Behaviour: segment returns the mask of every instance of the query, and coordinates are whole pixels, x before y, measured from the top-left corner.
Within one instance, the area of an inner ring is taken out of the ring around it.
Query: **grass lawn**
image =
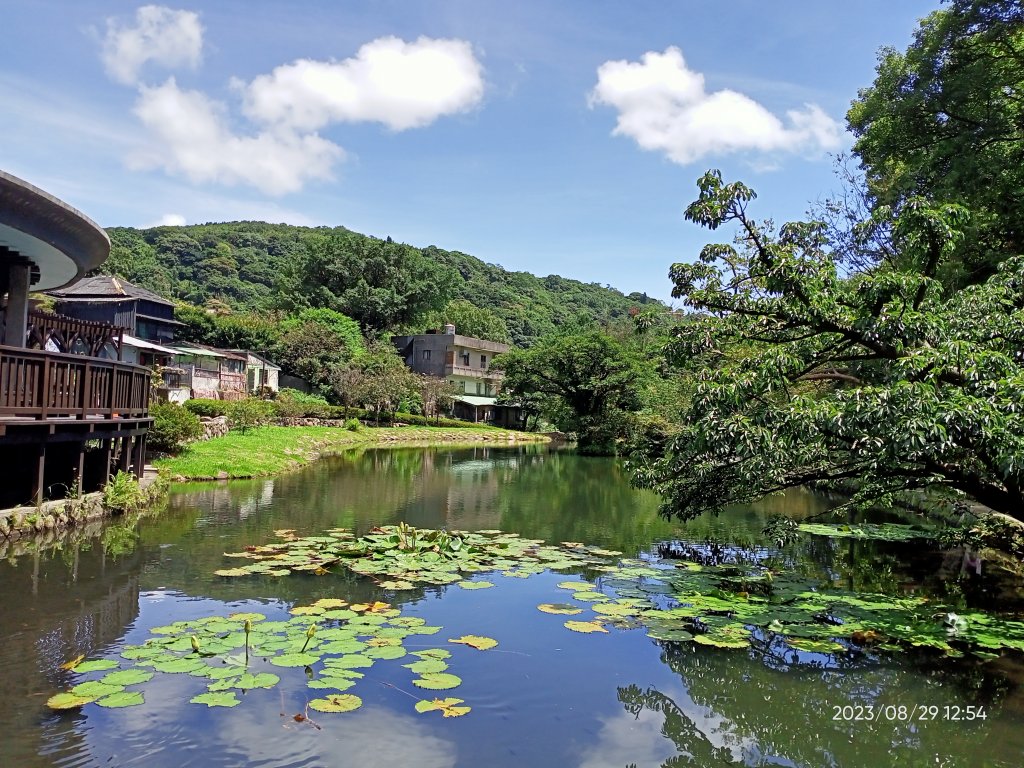
[[[427,427],[367,428],[356,432],[337,427],[290,427],[266,426],[254,428],[244,434],[234,431],[225,436],[192,444],[177,456],[158,459],[153,464],[174,479],[198,480],[203,479],[252,477],[276,474],[299,468],[324,455],[361,445],[462,445],[501,444],[548,441],[544,436],[495,428],[449,428]]]

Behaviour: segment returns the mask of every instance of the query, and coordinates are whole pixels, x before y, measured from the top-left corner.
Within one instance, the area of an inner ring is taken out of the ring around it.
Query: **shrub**
[[[104,506],[111,510],[124,513],[138,511],[145,505],[146,495],[134,475],[128,472],[119,471],[109,479],[103,490]]]
[[[154,421],[147,434],[149,446],[155,450],[170,453],[174,453],[186,444],[199,438],[202,433],[202,425],[197,415],[178,404],[158,402],[149,409]]]
[[[196,398],[185,401],[184,408],[197,416],[210,418],[222,416],[226,415],[226,411],[228,403],[220,400]]]
[[[265,422],[272,414],[272,404],[252,397],[227,403],[226,414],[232,428],[236,428],[244,434],[251,428]]]
[[[330,407],[325,399],[316,395],[307,394],[294,389],[284,388],[278,392],[277,398],[273,404],[273,412],[280,418],[325,418],[329,416]]]
[[[362,423],[358,419],[354,418],[350,418],[345,422],[344,427],[347,430],[355,432],[361,431],[363,427]]]

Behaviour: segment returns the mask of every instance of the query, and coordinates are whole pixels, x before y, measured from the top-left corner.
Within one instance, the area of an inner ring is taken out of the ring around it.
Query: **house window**
[[[467,395],[471,393],[471,389],[470,382],[466,381],[465,383],[464,381],[464,391]]]
[[[462,364],[467,367],[470,366],[470,352],[464,352],[461,356],[462,360]]]
[[[485,369],[487,366],[487,360],[486,355],[481,355],[480,358],[480,367]]]
[[[483,388],[483,386],[481,382],[477,382],[476,385],[476,394],[480,396],[483,392],[482,386]]]
[[[422,359],[425,363],[431,360],[431,354],[432,350],[426,349],[422,351]]]

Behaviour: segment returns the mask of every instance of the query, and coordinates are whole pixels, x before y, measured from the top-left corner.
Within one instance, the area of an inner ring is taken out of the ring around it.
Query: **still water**
[[[0,766],[414,766],[421,768],[532,766],[626,767],[631,766],[1021,766],[1024,762],[1024,665],[1013,659],[937,663],[926,657],[800,654],[770,645],[739,651],[654,641],[639,628],[598,635],[575,635],[535,606],[566,599],[555,584],[574,575],[545,573],[522,580],[487,574],[495,588],[467,591],[454,585],[391,593],[352,575],[222,578],[212,572],[230,565],[222,554],[271,541],[275,529],[291,528],[303,536],[338,526],[364,533],[375,525],[405,521],[416,527],[456,530],[500,529],[551,542],[582,541],[636,556],[669,544],[677,553],[704,560],[773,555],[822,580],[848,588],[897,593],[925,589],[960,605],[1005,603],[1019,584],[961,573],[959,555],[928,550],[917,543],[845,542],[809,536],[777,553],[759,536],[769,513],[784,513],[800,519],[827,509],[830,500],[802,491],[713,519],[675,525],[656,516],[657,497],[633,490],[616,462],[535,447],[461,450],[372,450],[324,461],[300,473],[272,479],[179,487],[165,514],[142,522],[135,533],[114,527],[85,533],[57,548],[0,551]],[[50,714],[43,702],[77,680],[59,665],[79,654],[116,657],[120,645],[143,642],[152,626],[237,611],[257,611],[282,620],[291,606],[325,597],[388,601],[442,629],[434,644],[469,633],[496,638],[501,645],[491,651],[459,653],[456,671],[465,682],[442,695],[463,698],[473,711],[457,720],[414,712],[421,695],[399,663],[378,664],[352,689],[365,703],[355,713],[315,715],[316,725],[293,720],[311,697],[301,670],[282,670],[278,688],[246,692],[240,707],[214,710],[188,702],[205,684],[189,675],[161,675],[146,686],[145,705],[111,711],[90,704],[77,712]],[[985,707],[985,721],[868,722],[837,719],[837,706],[935,705],[944,716],[969,705]]]

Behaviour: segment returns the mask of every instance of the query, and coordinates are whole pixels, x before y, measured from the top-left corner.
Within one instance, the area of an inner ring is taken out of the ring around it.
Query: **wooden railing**
[[[85,354],[96,357],[109,345],[115,352],[119,361],[122,357],[124,329],[105,323],[85,320],[33,310],[28,313],[28,331],[25,345],[29,348],[69,353]]]
[[[141,418],[148,416],[151,372],[145,367],[93,357],[0,346],[0,418],[16,417],[40,420],[62,418],[88,419]]]

